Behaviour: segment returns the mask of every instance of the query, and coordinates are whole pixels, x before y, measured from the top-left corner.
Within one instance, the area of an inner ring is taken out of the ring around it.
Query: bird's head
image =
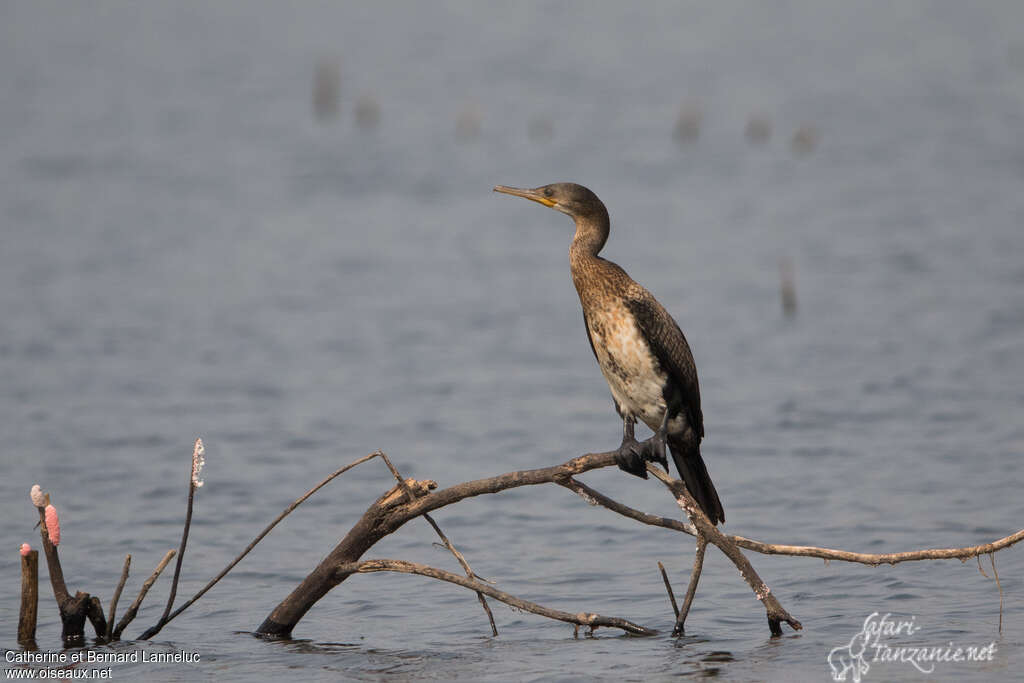
[[[607,218],[607,210],[599,198],[589,189],[581,185],[573,183],[555,183],[531,189],[517,188],[499,185],[494,187],[494,191],[520,197],[526,198],[557,210],[579,220]]]

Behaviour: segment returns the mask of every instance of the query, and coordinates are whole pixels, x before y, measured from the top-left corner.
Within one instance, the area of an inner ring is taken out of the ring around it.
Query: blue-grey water
[[[7,659],[16,652],[20,543],[40,544],[28,491],[37,482],[50,492],[63,520],[61,554],[69,587],[110,599],[125,553],[134,557],[121,612],[164,552],[179,543],[192,439],[202,436],[208,455],[178,595],[190,596],[292,500],[340,465],[381,447],[407,476],[453,483],[558,462],[618,445],[621,426],[587,344],[565,256],[573,226],[564,215],[490,192],[495,183],[530,186],[569,179],[592,187],[610,208],[614,227],[605,253],[647,286],[677,318],[694,349],[704,401],[706,461],[726,507],[726,531],[763,540],[878,552],[978,544],[1024,528],[1024,11],[1019,3],[335,3],[3,3],[0,7],[0,545],[0,643]],[[570,626],[492,604],[500,634],[494,639],[472,592],[425,578],[385,574],[352,577],[316,605],[286,642],[265,642],[248,635],[393,481],[379,461],[346,474],[297,510],[216,588],[149,642],[131,641],[158,618],[170,573],[158,583],[122,642],[99,652],[198,652],[198,663],[112,665],[114,680],[422,679],[645,680],[714,675],[726,680],[829,680],[828,652],[849,642],[873,611],[915,621],[919,631],[890,645],[996,645],[992,661],[937,664],[931,679],[1013,680],[1024,665],[1024,562],[1019,547],[995,556],[1005,597],[1001,635],[998,590],[972,560],[871,567],[751,554],[751,561],[805,630],[771,640],[762,608],[727,559],[711,548],[685,639],[671,639],[672,613],[655,563],[663,561],[682,594],[695,548],[692,538],[631,522],[550,485],[474,499],[437,512],[436,518],[478,573],[509,592],[556,608],[621,616],[661,630],[656,638],[631,638],[609,629],[577,641]],[[680,515],[660,484],[606,469],[583,479],[609,495],[652,513]],[[460,571],[421,519],[378,544],[367,556],[406,559]],[[340,71],[339,115],[318,121],[311,106],[315,66],[326,62]],[[38,640],[42,652],[60,651],[60,626],[43,569]],[[874,663],[863,680],[926,679],[908,663]],[[787,318],[780,302],[780,264],[793,264],[798,311]],[[743,134],[752,116],[771,123],[769,140],[752,145]],[[378,125],[356,125],[358,101],[377,103]],[[681,111],[696,139],[672,139]],[[813,144],[792,148],[801,126]]]

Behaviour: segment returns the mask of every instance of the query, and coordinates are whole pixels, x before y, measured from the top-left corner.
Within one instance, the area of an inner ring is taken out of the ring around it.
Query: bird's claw
[[[648,461],[659,463],[668,472],[668,464],[666,454],[666,440],[664,436],[656,434],[641,444],[643,451],[643,458]]]
[[[626,472],[645,479],[647,478],[647,473],[645,463],[647,449],[645,445],[633,439],[624,439],[617,452],[614,458],[619,468]]]

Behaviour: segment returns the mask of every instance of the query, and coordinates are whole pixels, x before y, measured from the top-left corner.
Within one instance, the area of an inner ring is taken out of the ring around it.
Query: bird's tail
[[[714,525],[725,521],[724,512],[716,490],[708,473],[700,453],[699,444],[684,438],[676,439],[669,436],[668,445],[679,473],[689,492],[696,500],[704,512]]]

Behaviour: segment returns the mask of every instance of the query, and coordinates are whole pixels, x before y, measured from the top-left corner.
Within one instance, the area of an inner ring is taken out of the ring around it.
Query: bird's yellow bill
[[[552,199],[545,197],[536,190],[510,187],[499,185],[493,188],[495,192],[503,193],[528,199],[542,204],[548,207],[552,207],[556,204]]]

